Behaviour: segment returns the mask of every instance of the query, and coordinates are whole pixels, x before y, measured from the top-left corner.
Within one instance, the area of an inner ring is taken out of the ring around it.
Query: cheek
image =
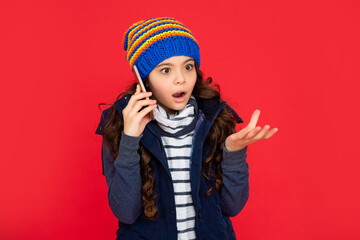
[[[197,74],[196,70],[191,71],[191,75],[190,73],[192,79],[193,79],[195,82],[197,78]]]
[[[195,84],[197,79],[197,75],[195,71],[195,75],[194,73],[191,78],[191,82],[194,87]]]
[[[167,97],[169,90],[168,90],[169,88],[165,86],[167,85],[161,84],[162,85],[157,85],[159,86],[153,89],[153,94],[158,100],[162,100],[162,99],[166,98],[166,95]]]

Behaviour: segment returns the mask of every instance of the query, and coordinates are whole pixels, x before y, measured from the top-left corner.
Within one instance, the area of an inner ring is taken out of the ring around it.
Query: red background
[[[359,174],[359,60],[360,52],[359,1],[278,1],[135,1],[2,1],[0,5],[0,21],[1,27],[0,48],[2,152],[0,174],[0,239],[115,239],[117,222],[108,205],[106,180],[101,174],[101,136],[93,134],[101,117],[97,104],[101,102],[114,102],[116,97],[135,78],[126,61],[121,41],[124,31],[134,22],[152,17],[167,16],[173,17],[184,23],[195,35],[200,45],[202,71],[220,85],[223,96],[245,121],[244,128],[255,109],[260,109],[261,113],[258,125],[262,127],[267,124],[280,130],[270,139],[257,142],[249,146],[247,159],[250,169],[250,197],[244,209],[232,219],[238,239],[360,239],[359,224],[360,213]]]

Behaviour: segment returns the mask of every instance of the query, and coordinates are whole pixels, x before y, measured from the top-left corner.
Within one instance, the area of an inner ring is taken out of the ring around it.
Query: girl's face
[[[152,97],[156,99],[158,104],[166,110],[170,114],[174,114],[175,111],[183,109],[186,105],[190,98],[197,79],[197,75],[193,58],[186,56],[175,56],[167,59],[158,64],[150,73],[148,77],[147,85],[153,93]]]

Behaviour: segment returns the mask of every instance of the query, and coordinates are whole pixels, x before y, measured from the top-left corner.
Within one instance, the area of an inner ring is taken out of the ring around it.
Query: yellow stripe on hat
[[[135,26],[143,22],[144,22],[144,20],[140,20],[142,21],[139,21],[131,25],[128,29],[130,29]],[[127,31],[125,31],[123,35],[122,42],[123,46],[125,43],[127,33]],[[129,44],[126,45],[129,46]]]
[[[133,43],[132,42],[131,47],[128,51],[127,56],[126,58],[128,62],[129,60],[129,59],[133,52],[140,43],[149,36],[154,33],[161,30],[169,28],[174,28],[183,29],[187,31],[189,30],[185,27],[175,24],[163,24],[165,25],[161,25],[149,30],[149,31],[145,33],[141,36]]]
[[[146,49],[152,44],[162,39],[168,38],[174,36],[183,36],[188,37],[192,39],[197,43],[196,39],[190,34],[186,32],[176,30],[172,30],[170,31],[161,33],[147,40],[135,53],[131,58],[129,62],[131,69],[133,65],[133,64],[138,57],[139,56],[140,56],[145,49]]]
[[[140,33],[141,34],[147,30],[155,25],[159,25],[163,23],[176,23],[183,26],[186,29],[183,25],[183,24],[176,20],[168,19],[164,19],[166,20],[158,21],[151,23],[138,31],[133,37],[132,35],[130,39],[129,37],[129,45],[131,45],[133,44],[133,40],[134,42]],[[133,34],[133,32],[130,33]],[[190,32],[188,29],[187,30]],[[147,23],[149,23],[148,21]]]
[[[140,28],[149,23],[154,22],[158,23],[160,21],[170,20],[172,19],[167,19],[164,17],[158,17],[160,18],[156,18],[145,20],[145,21],[143,20],[138,22],[134,24],[129,28],[127,29],[130,29],[135,25],[139,24],[138,26],[131,30],[128,35],[127,39],[128,45],[128,49],[131,44],[130,43],[132,40],[133,34]],[[123,46],[125,41],[126,36],[126,32],[123,39]],[[138,23],[142,23],[140,24]]]

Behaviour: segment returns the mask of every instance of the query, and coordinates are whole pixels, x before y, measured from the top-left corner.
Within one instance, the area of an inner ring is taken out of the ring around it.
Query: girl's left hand
[[[225,146],[228,151],[235,151],[239,150],[256,141],[264,139],[267,139],[274,135],[278,130],[278,128],[274,128],[270,130],[269,131],[270,127],[269,125],[265,125],[263,129],[260,131],[261,127],[256,127],[256,125],[258,121],[260,113],[260,110],[255,110],[248,125],[244,128],[238,132],[230,135],[226,138],[225,142]]]

